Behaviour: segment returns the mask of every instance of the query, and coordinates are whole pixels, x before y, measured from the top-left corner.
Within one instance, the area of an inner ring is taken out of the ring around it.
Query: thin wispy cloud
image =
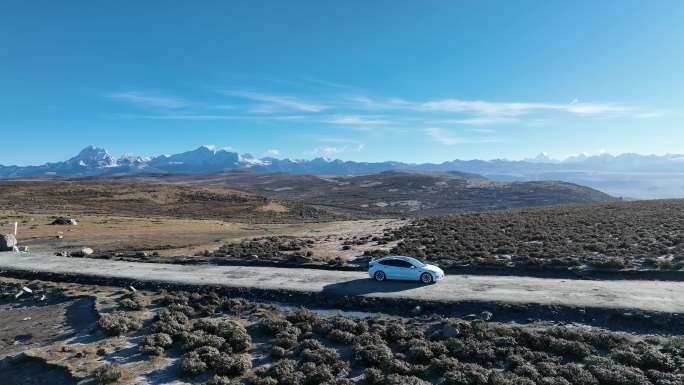
[[[343,98],[344,103],[350,104],[360,109],[379,110],[401,110],[431,112],[470,114],[480,116],[505,118],[540,112],[559,112],[580,115],[625,114],[631,112],[637,113],[639,109],[614,103],[593,103],[581,102],[576,99],[568,103],[526,102],[498,102],[481,100],[445,99],[440,99],[421,101],[415,101],[399,98],[376,98],[360,95]],[[481,121],[471,120],[472,123],[486,124],[490,122],[494,123],[497,121]]]
[[[276,157],[281,155],[281,151],[278,149],[269,149],[265,151],[265,153],[266,155],[272,157]]]
[[[391,121],[386,119],[380,119],[376,118],[357,115],[342,115],[338,116],[333,116],[323,120],[321,122],[340,125],[353,125],[357,126],[376,125],[383,125],[391,123]]]
[[[230,120],[243,120],[247,118],[243,116],[221,115],[215,115],[193,114],[169,114],[167,115],[150,115],[142,116],[146,119],[159,120],[176,120],[199,121],[207,121]]]
[[[267,119],[283,121],[299,121],[306,120],[308,116],[302,115],[278,115],[280,116],[275,116],[267,117]]]
[[[140,118],[158,120],[175,120],[198,121],[210,121],[233,120],[238,121],[242,120],[249,121],[296,121],[305,119],[305,117],[293,115],[285,116],[272,116],[250,115],[232,115],[210,114],[200,114],[184,113],[182,114],[147,115],[126,115],[125,118]]]
[[[489,135],[473,137],[471,136],[466,137],[458,135],[452,130],[439,127],[429,127],[423,129],[422,132],[434,141],[444,145],[450,146],[468,143],[497,143],[503,141],[499,138],[493,137]]]
[[[455,145],[464,143],[465,141],[464,139],[451,132],[441,128],[435,127],[423,128],[423,132],[428,136],[434,140],[444,145]]]
[[[391,98],[379,99],[361,95],[357,95],[353,96],[347,96],[343,98],[342,103],[343,105],[347,105],[354,108],[374,110],[412,109],[416,109],[416,104],[406,100],[398,98]]]
[[[417,108],[428,111],[471,113],[486,116],[502,116],[506,117],[517,116],[534,112],[547,111],[553,111],[584,115],[613,113],[623,113],[629,110],[627,107],[611,104],[573,102],[566,104],[536,103],[506,102],[492,102],[476,100],[475,101],[450,99],[423,102]]]
[[[426,137],[435,142],[447,146],[461,145],[467,143],[486,143],[503,141],[497,134],[502,127],[531,127],[553,124],[571,119],[655,119],[666,115],[662,110],[649,110],[641,107],[610,102],[586,102],[575,99],[568,103],[472,100],[452,98],[417,100],[395,97],[376,97],[358,92],[351,95],[343,93],[348,90],[343,85],[305,77],[297,82],[301,85],[306,82],[328,90],[331,94],[314,97],[305,92],[296,94],[284,92],[279,93],[247,90],[214,90],[213,99],[206,98],[202,101],[137,91],[117,92],[107,95],[110,99],[131,104],[136,106],[161,109],[154,114],[138,115],[134,118],[187,121],[236,121],[267,122],[292,128],[299,125],[307,129],[348,129],[349,139],[338,133],[333,137],[317,139],[321,143],[330,145],[317,146],[306,154],[328,156],[363,150],[363,142],[387,135],[409,135]]]
[[[347,85],[336,82],[320,79],[309,76],[302,76],[301,79],[305,82],[315,85],[323,87],[344,90],[359,90],[359,88],[357,87]]]
[[[667,112],[663,111],[653,111],[651,112],[645,112],[636,114],[635,117],[638,119],[650,119],[659,118],[663,117],[667,115]]]
[[[188,102],[183,99],[175,97],[157,95],[136,91],[129,91],[125,92],[116,92],[105,95],[109,98],[115,100],[132,104],[143,107],[151,107],[171,109],[180,109],[188,106]]]
[[[460,125],[477,126],[490,125],[501,124],[514,123],[519,121],[519,119],[510,117],[504,117],[489,116],[485,117],[478,117],[458,119],[445,119],[436,121],[437,123],[442,124]]]
[[[317,141],[325,143],[339,143],[356,144],[361,143],[357,140],[348,138],[344,138],[327,136],[320,136],[316,138]]]
[[[330,106],[320,103],[310,102],[297,97],[248,91],[221,91],[225,95],[249,100],[261,103],[252,111],[259,112],[273,112],[284,109],[305,112],[319,112],[330,108]]]

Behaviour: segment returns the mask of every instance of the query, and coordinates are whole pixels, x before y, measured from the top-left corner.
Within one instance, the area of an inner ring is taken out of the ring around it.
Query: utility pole
[[[17,237],[18,227],[18,222],[15,221],[14,224],[14,234],[15,238]]]

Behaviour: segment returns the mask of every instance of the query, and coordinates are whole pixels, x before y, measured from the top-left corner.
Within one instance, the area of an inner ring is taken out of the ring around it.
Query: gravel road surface
[[[294,268],[159,264],[62,257],[30,253],[0,253],[0,270],[64,273],[87,276],[121,278],[151,282],[169,282],[181,284],[301,291],[379,297],[406,298],[453,302],[474,301],[513,303],[521,304],[525,303],[623,309],[627,308],[674,313],[684,313],[684,282],[656,281],[546,279],[529,277],[499,276],[450,275],[436,284],[427,286],[411,282],[390,282],[378,283],[370,280],[365,272],[349,272]]]

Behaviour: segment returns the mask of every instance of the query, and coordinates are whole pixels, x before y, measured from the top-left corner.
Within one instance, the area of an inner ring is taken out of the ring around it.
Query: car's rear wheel
[[[384,272],[382,271],[378,271],[374,273],[374,279],[379,282],[385,281],[386,280],[386,276]]]
[[[420,281],[425,284],[429,284],[433,283],[433,278],[431,274],[427,273],[423,273],[420,277]]]

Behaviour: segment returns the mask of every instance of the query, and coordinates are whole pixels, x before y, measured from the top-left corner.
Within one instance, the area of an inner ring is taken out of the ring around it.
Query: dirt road
[[[122,278],[150,282],[166,282],[182,284],[300,291],[307,292],[432,300],[452,302],[476,301],[554,305],[623,309],[627,308],[674,313],[684,313],[684,283],[661,281],[599,281],[500,276],[451,275],[435,285],[425,286],[410,282],[393,282],[377,283],[370,280],[364,272],[351,272],[263,267],[230,267],[226,266],[158,264],[60,257],[37,254],[0,253],[0,270],[9,270],[47,272],[111,278]]]

